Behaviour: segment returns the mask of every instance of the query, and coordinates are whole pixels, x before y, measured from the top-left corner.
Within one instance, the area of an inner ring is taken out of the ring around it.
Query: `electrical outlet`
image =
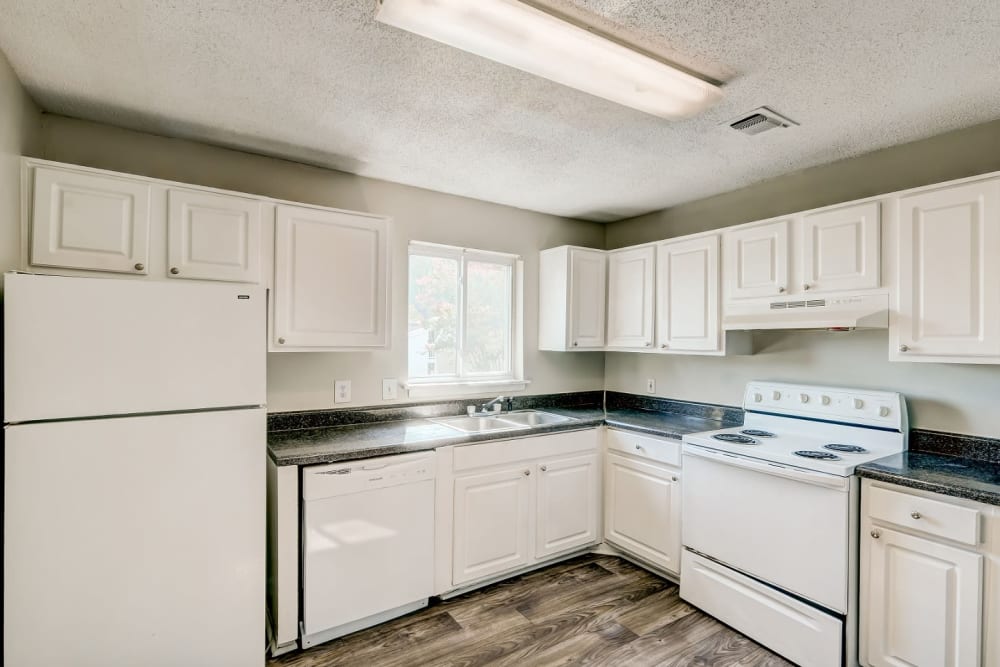
[[[648,378],[646,381],[646,391],[649,393],[655,393],[655,378]]]
[[[397,389],[398,383],[396,378],[384,378],[382,381],[382,400],[393,400],[397,398]]]
[[[335,380],[335,394],[334,403],[345,403],[351,401],[351,380]]]

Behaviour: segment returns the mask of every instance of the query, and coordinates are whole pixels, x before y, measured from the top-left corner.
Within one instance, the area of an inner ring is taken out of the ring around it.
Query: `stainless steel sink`
[[[557,424],[574,421],[574,418],[563,416],[541,411],[530,410],[503,414],[498,417],[502,420],[531,427]]]
[[[433,422],[444,425],[464,433],[481,433],[527,429],[532,427],[563,423],[573,421],[573,418],[535,410],[526,410],[517,412],[486,416],[480,415],[432,419]]]
[[[465,433],[481,433],[523,429],[527,426],[502,420],[496,416],[463,416],[458,417],[435,419],[429,420]]]

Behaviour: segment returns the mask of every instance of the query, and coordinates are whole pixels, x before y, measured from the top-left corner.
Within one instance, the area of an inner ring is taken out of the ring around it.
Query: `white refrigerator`
[[[4,665],[110,667],[202,665],[244,667],[265,662],[265,479],[266,443],[265,382],[265,292],[258,286],[65,277],[7,273],[4,292]]]

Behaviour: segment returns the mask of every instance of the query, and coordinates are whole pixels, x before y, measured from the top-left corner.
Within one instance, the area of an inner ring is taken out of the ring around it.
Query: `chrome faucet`
[[[486,414],[490,413],[492,407],[498,403],[500,403],[504,400],[504,396],[501,395],[481,405],[480,408],[481,413]]]

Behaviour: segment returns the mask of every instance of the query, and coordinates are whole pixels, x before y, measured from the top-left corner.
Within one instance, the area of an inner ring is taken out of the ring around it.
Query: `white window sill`
[[[512,380],[497,380],[434,382],[405,381],[401,383],[409,398],[429,398],[479,396],[501,394],[507,392],[523,391],[531,381],[525,380]]]

